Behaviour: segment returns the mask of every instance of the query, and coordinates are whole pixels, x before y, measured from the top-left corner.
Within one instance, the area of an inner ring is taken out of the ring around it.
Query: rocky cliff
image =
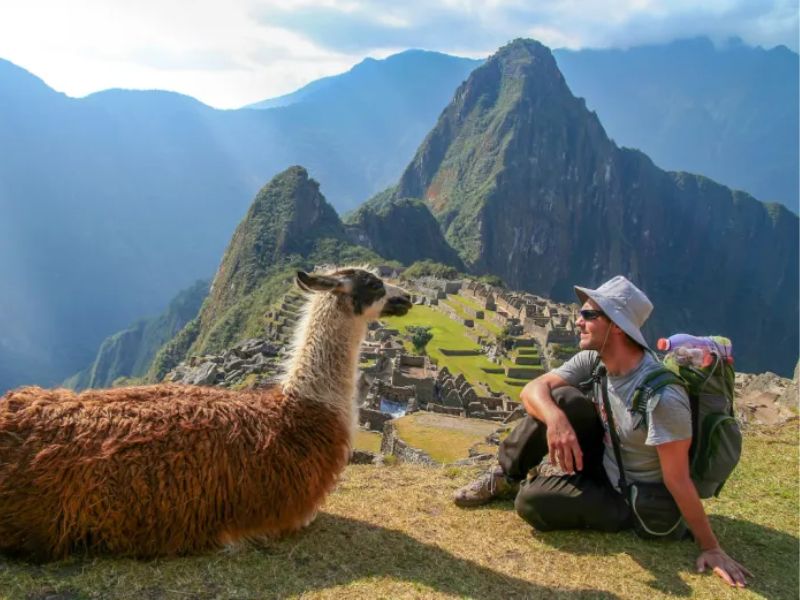
[[[442,226],[445,236],[472,272],[497,274],[511,286],[560,300],[573,300],[572,284],[595,286],[614,275],[623,273],[648,292],[656,307],[645,332],[649,339],[682,330],[729,335],[735,343],[740,370],[790,373],[798,358],[798,217],[780,205],[761,203],[745,193],[733,191],[702,176],[660,170],[641,152],[617,147],[607,136],[596,115],[587,110],[583,100],[572,95],[549,50],[533,40],[517,40],[500,49],[461,86],[403,174],[393,196],[422,198]]]
[[[409,198],[396,198],[388,191],[378,195],[365,203],[356,211],[344,219],[353,242],[371,248],[380,255],[396,260],[408,265],[416,261],[428,259],[454,267],[460,271],[464,271],[464,266],[459,256],[447,242],[438,223],[422,200]]]

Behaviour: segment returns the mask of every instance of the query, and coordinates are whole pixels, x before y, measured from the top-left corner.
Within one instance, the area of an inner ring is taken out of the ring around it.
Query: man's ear
[[[615,323],[611,320],[610,324],[614,335],[620,335],[624,337],[628,337],[628,334],[620,327]]]
[[[303,271],[297,271],[295,282],[300,289],[307,291],[322,292],[333,291],[337,291],[342,287],[342,282],[335,278],[322,275],[317,275],[309,274]]]

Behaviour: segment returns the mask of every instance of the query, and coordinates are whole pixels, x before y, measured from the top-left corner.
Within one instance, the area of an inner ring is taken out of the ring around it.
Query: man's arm
[[[746,586],[746,576],[753,576],[747,569],[727,555],[721,548],[712,530],[703,506],[690,476],[688,455],[691,439],[663,443],[656,446],[662,471],[664,483],[672,495],[701,549],[701,553],[696,562],[697,569],[701,572],[710,566],[716,574],[732,586],[741,587]]]
[[[567,381],[552,371],[529,382],[523,389],[520,396],[526,411],[530,416],[537,419],[546,425],[547,440],[551,463],[557,464],[565,471],[570,474],[583,469],[582,452],[576,434],[563,411],[557,406],[552,397],[552,390],[569,385]]]

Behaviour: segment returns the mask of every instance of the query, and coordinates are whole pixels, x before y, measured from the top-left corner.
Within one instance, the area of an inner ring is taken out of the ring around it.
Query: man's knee
[[[591,422],[600,421],[593,403],[587,396],[575,387],[567,386],[553,390],[552,395],[555,402],[564,412],[572,424],[576,421]]]
[[[630,511],[622,498],[601,484],[597,484],[580,474],[569,476],[537,477],[531,481],[523,483],[515,501],[515,508],[519,516],[537,530],[546,531],[587,528],[600,531],[613,532],[630,527],[631,523]]]
[[[549,485],[543,485],[549,478],[536,477],[533,481],[523,483],[515,500],[515,510],[519,516],[537,530],[542,531],[547,531],[564,528],[563,522],[565,514],[565,495]]]

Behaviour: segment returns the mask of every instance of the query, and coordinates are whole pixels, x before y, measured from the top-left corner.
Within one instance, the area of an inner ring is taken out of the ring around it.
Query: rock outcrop
[[[399,261],[407,265],[420,260],[432,260],[455,268],[461,272],[465,268],[457,253],[446,241],[439,225],[424,203],[420,199],[400,198],[393,198],[390,193],[383,193],[364,203],[360,208],[345,219],[351,239],[355,243],[369,247],[382,256]]]
[[[793,380],[783,378],[771,372],[756,374],[736,373],[736,407],[737,415],[743,424],[770,425],[780,424],[798,416],[798,404],[800,400],[798,388],[798,372],[796,368]]]
[[[181,363],[163,378],[167,382],[194,385],[232,387],[258,387],[272,383],[276,380],[280,368],[279,355],[281,350],[268,340],[254,338],[243,341],[219,355],[192,356],[189,360]]]

